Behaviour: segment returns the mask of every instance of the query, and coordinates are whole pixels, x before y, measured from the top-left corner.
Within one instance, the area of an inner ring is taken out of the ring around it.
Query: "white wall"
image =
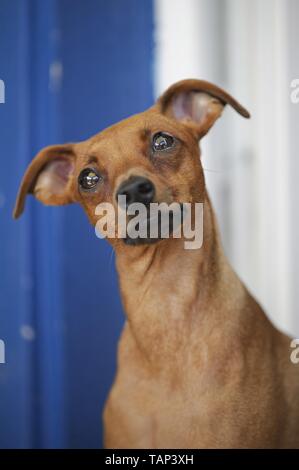
[[[290,102],[290,83],[299,71],[299,59],[295,49],[299,39],[297,24],[299,12],[299,1],[292,0],[156,0],[156,50],[155,75],[156,95],[160,94],[168,85],[182,78],[198,77],[212,81],[226,89],[248,108],[252,115],[251,121],[246,121],[229,108],[203,143],[203,160],[208,185],[217,213],[226,252],[236,270],[252,292],[256,296],[276,325],[295,336],[299,334],[299,294],[298,290],[299,270],[299,251],[297,247],[299,232],[298,212],[295,206],[299,193],[297,182],[299,165],[297,155],[299,144],[298,122],[299,106]]]

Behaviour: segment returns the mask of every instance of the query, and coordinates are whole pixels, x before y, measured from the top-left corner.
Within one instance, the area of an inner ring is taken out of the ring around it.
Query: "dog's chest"
[[[170,381],[156,377],[149,377],[130,368],[120,368],[117,379],[111,391],[105,412],[106,446],[120,448],[175,448],[260,447],[278,447],[281,436],[281,414],[272,412],[279,409],[280,397],[263,380],[258,385],[252,381],[251,375],[220,382],[217,378],[203,377],[195,370],[186,372],[181,369],[180,380]]]

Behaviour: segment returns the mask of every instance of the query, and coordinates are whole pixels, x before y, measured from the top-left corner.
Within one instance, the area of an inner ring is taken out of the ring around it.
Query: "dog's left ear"
[[[250,117],[249,112],[229,94],[215,85],[202,80],[191,79],[180,81],[171,86],[157,101],[157,105],[161,113],[180,121],[193,129],[199,138],[205,135],[220,115],[225,105],[228,104],[234,108],[241,115],[246,118]]]

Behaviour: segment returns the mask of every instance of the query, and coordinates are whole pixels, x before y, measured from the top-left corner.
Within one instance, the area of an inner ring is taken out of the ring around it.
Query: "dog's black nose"
[[[138,202],[147,205],[153,202],[155,194],[155,188],[153,184],[149,179],[139,176],[131,176],[128,180],[124,181],[120,186],[117,192],[116,197],[117,201],[119,196],[126,196],[126,208],[129,204]]]

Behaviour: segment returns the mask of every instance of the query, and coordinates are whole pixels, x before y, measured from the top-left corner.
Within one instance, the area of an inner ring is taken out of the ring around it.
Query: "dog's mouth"
[[[151,215],[149,209],[146,218],[139,221],[135,224],[135,229],[136,233],[132,234],[131,230],[127,230],[127,236],[123,240],[126,245],[134,246],[143,245],[151,245],[172,237],[174,232],[179,228],[183,221],[184,213],[184,209],[183,204],[179,204],[177,211],[162,211],[153,216]],[[130,224],[134,217],[129,217],[128,222],[128,229]]]

